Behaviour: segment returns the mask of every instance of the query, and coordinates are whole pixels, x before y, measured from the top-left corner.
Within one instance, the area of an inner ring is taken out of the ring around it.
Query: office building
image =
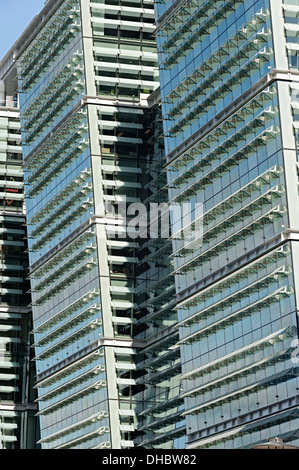
[[[28,256],[26,252],[26,238],[23,172],[22,165],[21,128],[18,104],[16,73],[10,69],[14,58],[8,53],[0,63],[0,224],[1,283],[0,290],[0,449],[32,449],[36,447],[37,433],[38,428],[35,416],[37,409],[34,390],[34,368],[31,360],[33,356],[31,348],[32,339],[30,334],[32,329],[31,311],[28,306],[30,302],[28,274]]]
[[[298,64],[299,4],[298,0],[196,0],[159,2],[154,6],[151,0],[48,0],[1,64],[1,125],[4,191],[3,206],[3,239],[18,252],[3,247],[3,302],[1,338],[15,338],[2,348],[6,371],[0,376],[8,401],[17,401],[23,372],[29,365],[30,308],[33,312],[33,344],[40,437],[37,444],[44,449],[127,449],[134,447],[152,449],[250,448],[277,437],[289,445],[298,445],[298,372],[299,180],[298,162],[299,96]],[[13,410],[1,404],[2,447],[17,446],[19,432],[33,417],[33,407],[26,392]],[[16,76],[20,103],[31,291],[31,307],[26,308],[24,285],[10,265],[26,270],[22,228],[12,225],[24,220]],[[181,221],[167,212],[173,230],[168,238],[150,231],[166,218],[160,210],[153,219],[146,218],[152,208],[167,203],[170,208],[183,208]],[[133,217],[141,204],[145,209],[143,223]]]
[[[189,0],[157,3],[157,28],[164,138],[170,204],[185,204],[190,212],[185,228],[190,234],[198,222],[195,207],[202,204],[201,222],[204,235],[197,239],[178,237],[174,226],[172,255],[176,282],[178,322],[181,348],[183,415],[186,420],[186,449],[247,448],[276,437],[282,438],[287,444],[298,445],[299,402],[298,393],[299,386],[296,350],[298,343],[298,249],[299,210],[298,173],[298,66],[299,2],[295,0],[221,0],[217,1]]]

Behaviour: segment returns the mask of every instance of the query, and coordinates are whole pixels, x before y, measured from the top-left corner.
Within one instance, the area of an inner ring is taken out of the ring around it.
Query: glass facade
[[[170,204],[185,204],[189,212],[179,237],[173,223],[172,255],[176,283],[179,344],[181,353],[183,416],[186,420],[186,448],[246,448],[276,435],[298,446],[298,370],[294,356],[298,338],[298,245],[297,236],[299,208],[297,158],[297,97],[298,1],[244,0],[212,1],[190,1],[158,3],[156,8],[159,59],[168,192]],[[199,239],[190,241],[185,233],[191,232],[197,222],[201,223],[202,231]],[[202,205],[202,216],[196,213],[196,204]]]

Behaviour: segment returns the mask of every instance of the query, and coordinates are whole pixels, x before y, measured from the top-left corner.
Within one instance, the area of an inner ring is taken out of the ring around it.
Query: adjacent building
[[[31,315],[28,274],[28,262],[24,197],[20,114],[18,108],[17,83],[15,73],[11,68],[13,57],[10,53],[0,62],[0,257],[1,282],[0,289],[0,449],[35,449],[38,436],[38,424],[35,417],[37,406],[34,402],[35,397],[34,388],[34,367],[32,361],[33,356],[31,348],[32,340],[32,319]]]
[[[166,161],[167,183],[170,204],[185,204],[190,213],[185,225],[186,233],[191,233],[200,219],[204,235],[198,238],[178,237],[174,225],[172,254],[176,283],[179,342],[181,352],[183,415],[186,420],[186,449],[219,448],[245,448],[278,436],[288,443],[298,444],[299,403],[298,392],[299,388],[296,349],[298,342],[299,247],[298,240],[299,219],[298,140],[298,65],[299,3],[295,0],[235,0],[217,1],[189,0],[157,3],[157,30]],[[196,216],[196,204],[202,205],[202,215]]]

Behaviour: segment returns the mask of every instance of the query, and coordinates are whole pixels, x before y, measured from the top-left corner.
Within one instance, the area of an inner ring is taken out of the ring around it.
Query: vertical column
[[[289,228],[294,229],[299,229],[299,203],[298,186],[297,163],[297,156],[296,143],[293,124],[291,101],[291,97],[290,82],[284,81],[278,81],[277,84],[280,113],[280,121],[282,145],[284,165],[286,186],[287,198],[289,214]]]
[[[298,241],[299,219],[299,201],[298,186],[299,182],[297,164],[297,154],[296,141],[293,123],[294,122],[291,101],[292,103],[291,91],[290,87],[291,81],[284,81],[282,80],[277,82],[278,96],[280,112],[280,121],[285,179],[289,224],[290,233],[288,237],[293,240],[298,240],[291,243],[292,249],[293,271],[296,303],[297,309],[299,304],[299,267],[299,245]],[[284,24],[283,4],[283,0],[270,0],[271,15],[273,35],[275,66],[278,71],[289,71],[289,66],[286,45],[286,40]]]
[[[114,335],[112,321],[111,301],[110,292],[110,272],[107,257],[106,230],[104,224],[98,223],[96,227],[97,242],[99,259],[100,284],[102,308],[103,334],[105,338],[113,338]],[[120,441],[120,433],[119,406],[115,359],[114,348],[110,346],[105,346],[106,376],[107,381],[108,399],[110,421],[111,443],[113,449],[121,448]]]
[[[275,61],[275,68],[279,70],[288,70],[288,59],[286,53],[286,41],[284,31],[283,6],[283,0],[269,0],[271,13],[271,17],[273,38],[274,51]]]
[[[85,67],[86,90],[87,96],[96,96],[96,87],[94,78],[93,63],[93,38],[91,18],[90,3],[88,0],[81,0],[81,14],[82,32],[83,44]]]
[[[98,119],[97,108],[95,104],[89,104],[87,108],[89,127],[90,144],[93,187],[96,221],[96,231],[100,278],[99,279],[102,309],[103,335],[108,338],[112,338],[114,334],[112,322],[111,299],[110,294],[110,273],[108,260],[107,243],[107,239],[104,219],[105,215],[105,207],[103,195],[103,190],[101,164],[101,152],[99,142]],[[110,346],[105,346],[106,377],[107,379],[108,401],[111,443],[113,449],[121,448],[119,410],[118,393],[115,361],[114,348]],[[93,37],[90,6],[90,2],[85,0],[81,0],[81,13],[84,55],[86,86],[87,97],[96,97],[97,93],[96,89],[94,69]]]

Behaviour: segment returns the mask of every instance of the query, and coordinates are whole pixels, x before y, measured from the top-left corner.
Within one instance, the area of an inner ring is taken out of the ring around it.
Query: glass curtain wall
[[[297,155],[297,97],[298,1],[244,0],[211,1],[189,0],[177,3],[158,3],[156,7],[162,107],[169,199],[171,204],[187,205],[188,216],[178,239],[175,224],[173,230],[172,255],[178,300],[177,307],[182,366],[182,394],[188,439],[187,448],[245,448],[276,436],[298,445],[298,369],[294,357],[298,340],[298,255],[297,235],[299,209]],[[190,240],[185,234],[193,231],[197,222],[202,226],[201,238]],[[198,204],[202,206],[202,215],[198,216],[195,209]]]

